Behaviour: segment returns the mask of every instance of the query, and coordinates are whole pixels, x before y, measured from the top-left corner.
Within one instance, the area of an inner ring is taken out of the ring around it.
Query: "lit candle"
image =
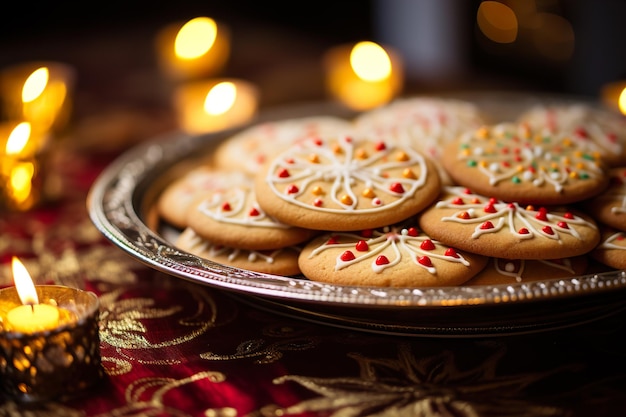
[[[28,62],[4,69],[0,74],[0,95],[2,99],[4,116],[8,120],[18,120],[30,122],[35,130],[42,132],[53,131],[60,131],[66,127],[69,118],[71,103],[70,99],[75,77],[73,68],[65,64],[54,62]]]
[[[174,80],[178,81],[202,78],[218,74],[225,65],[230,54],[230,35],[228,27],[208,17],[196,17],[183,24],[175,23],[164,28],[157,34],[156,43],[157,56],[160,67],[166,76]]]
[[[41,331],[54,329],[59,325],[61,317],[61,310],[56,306],[48,304],[39,304],[39,301],[35,286],[27,270],[18,258],[13,257],[12,262],[13,276],[18,294],[23,305],[18,306],[8,311],[6,319],[7,326],[13,331],[25,333],[32,333]],[[65,312],[65,317],[69,314]]]
[[[258,103],[258,89],[250,83],[242,80],[225,79],[196,82],[180,85],[174,93],[174,104],[180,128],[189,134],[197,134],[213,132],[235,127],[243,124],[249,121],[256,115]]]
[[[402,90],[404,79],[402,62],[398,54],[389,48],[384,48],[373,42],[366,41],[351,45],[342,45],[329,50],[324,58],[327,89],[331,95],[352,109],[357,110],[367,110],[388,103],[398,95]]]
[[[626,81],[616,81],[611,83],[606,84],[602,89],[601,94],[602,100],[610,109],[619,111],[626,116]]]

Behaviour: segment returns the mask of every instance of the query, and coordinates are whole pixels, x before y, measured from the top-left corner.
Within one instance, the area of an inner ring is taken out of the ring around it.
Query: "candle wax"
[[[21,305],[10,310],[7,314],[7,324],[9,324],[12,330],[25,333],[32,333],[45,330],[51,330],[59,325],[60,311],[57,307],[47,304],[36,304],[34,305]]]

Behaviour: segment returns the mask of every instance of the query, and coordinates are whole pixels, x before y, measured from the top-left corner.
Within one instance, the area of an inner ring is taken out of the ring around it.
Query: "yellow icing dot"
[[[315,195],[321,195],[325,194],[323,188],[319,186],[315,186],[312,190],[312,193]]]
[[[310,154],[308,158],[308,160],[312,163],[319,163],[319,156],[316,154]]]
[[[408,155],[404,152],[400,151],[396,156],[396,160],[402,162],[400,161],[405,161],[409,160],[409,159]]]
[[[580,158],[583,156],[583,152],[579,150],[575,152],[574,155],[575,157]]]
[[[518,172],[522,172],[524,171],[524,167],[521,165],[517,165],[516,167],[516,171]]]
[[[571,160],[567,157],[564,157],[562,160],[562,164],[565,166],[569,166],[571,164]]]
[[[563,145],[567,147],[568,147],[572,146],[572,142],[570,138],[564,138],[562,142]]]
[[[584,169],[585,167],[584,163],[580,162],[576,164],[576,168],[579,169]]]
[[[560,168],[559,167],[559,164],[555,162],[552,162],[551,164],[551,168],[556,169]]]
[[[347,195],[343,195],[341,198],[341,202],[346,205],[349,205],[353,203],[353,201],[351,197]]]
[[[465,156],[469,156],[471,153],[470,149],[463,149],[462,151],[462,155]]]
[[[402,174],[404,178],[411,179],[416,179],[416,175],[415,174],[410,168],[405,168],[407,169],[404,169]]]
[[[487,166],[487,162],[483,160],[484,161],[480,161],[479,163],[481,167],[485,167]]]
[[[574,171],[573,171],[569,173],[569,177],[573,179],[579,178],[578,177],[578,173]]]
[[[370,198],[374,198],[376,195],[372,189],[370,188],[365,188],[362,192],[363,197]]]
[[[484,139],[488,137],[488,134],[489,132],[487,127],[480,127],[476,132],[476,137],[479,138]]]
[[[365,150],[361,149],[356,152],[356,158],[359,159],[366,159],[368,156],[367,152]]]
[[[597,161],[601,159],[601,154],[597,151],[596,150],[593,154],[593,158]]]
[[[343,152],[341,147],[337,144],[336,143],[332,145],[332,149],[333,153],[337,154],[341,154]]]
[[[524,208],[528,211],[533,211],[535,210],[534,206],[530,205],[529,205]]]
[[[538,135],[535,135],[533,139],[534,139],[534,142],[538,144],[542,143],[543,139],[541,135],[537,134]]]

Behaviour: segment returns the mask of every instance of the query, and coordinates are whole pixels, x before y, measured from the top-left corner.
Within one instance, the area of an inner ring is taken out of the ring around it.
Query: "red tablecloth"
[[[102,237],[88,218],[85,200],[89,187],[108,160],[77,155],[65,155],[60,164],[63,193],[58,200],[28,213],[2,213],[0,220],[1,286],[11,285],[10,258],[18,255],[39,283],[55,283],[89,289],[100,295],[100,331],[102,363],[106,373],[105,380],[77,398],[27,408],[0,396],[0,416],[346,416],[626,416],[626,344],[623,337],[626,314],[622,313],[569,329],[517,336],[480,338],[420,338],[379,335],[330,327],[259,310],[232,298],[225,292],[162,274],[139,263]]]

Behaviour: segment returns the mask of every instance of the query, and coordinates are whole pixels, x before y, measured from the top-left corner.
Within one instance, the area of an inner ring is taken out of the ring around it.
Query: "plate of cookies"
[[[131,148],[111,164],[94,183],[87,200],[92,223],[113,243],[147,265],[173,276],[225,290],[228,295],[262,309],[328,325],[393,335],[448,337],[507,335],[551,330],[585,323],[625,309],[626,270],[626,117],[585,99],[516,93],[473,93],[404,97],[382,107],[356,114],[331,103],[308,103],[267,111],[246,126],[213,134],[192,136],[176,131]]]

